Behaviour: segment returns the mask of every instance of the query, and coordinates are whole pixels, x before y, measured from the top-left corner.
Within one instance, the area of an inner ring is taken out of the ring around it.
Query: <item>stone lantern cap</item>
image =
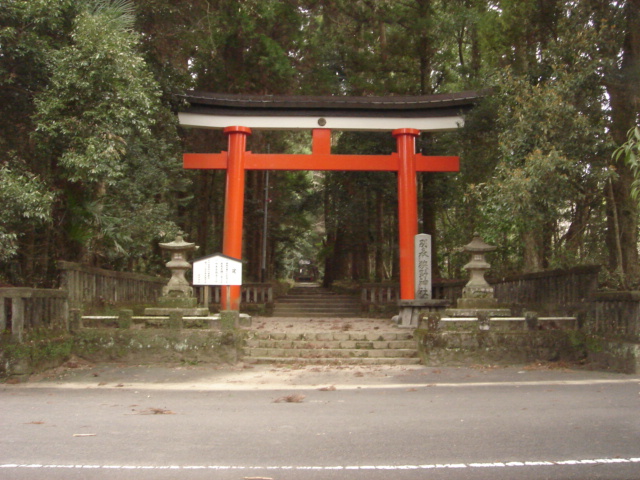
[[[177,235],[175,239],[171,242],[165,243],[159,243],[160,247],[167,250],[190,250],[195,248],[195,243],[185,242],[181,235]]]
[[[498,247],[486,244],[478,233],[474,233],[474,236],[471,242],[462,248],[465,252],[478,253],[495,251]]]

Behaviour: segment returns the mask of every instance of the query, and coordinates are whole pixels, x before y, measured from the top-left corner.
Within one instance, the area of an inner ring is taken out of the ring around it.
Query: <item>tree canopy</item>
[[[266,0],[195,0],[191,2],[120,0],[5,0],[0,15],[0,168],[0,283],[54,285],[56,260],[80,261],[110,268],[152,272],[163,269],[156,244],[181,230],[209,254],[221,249],[225,172],[182,170],[181,152],[216,152],[226,148],[222,132],[181,130],[175,123],[180,94],[188,89],[247,94],[368,95],[419,95],[485,88],[493,90],[467,117],[465,129],[447,134],[422,134],[417,145],[424,154],[461,155],[460,174],[419,174],[420,230],[434,235],[437,276],[459,278],[465,260],[458,250],[477,231],[499,248],[491,260],[496,274],[597,263],[609,268],[612,285],[632,286],[638,282],[638,143],[640,71],[640,0]],[[266,234],[267,278],[285,276],[298,257],[311,257],[323,268],[326,283],[342,279],[383,281],[397,276],[397,213],[394,175],[373,173],[269,172],[247,172],[245,255],[249,280],[261,278],[262,246]],[[310,148],[309,134],[286,132],[254,132],[248,146],[255,152],[305,152]],[[333,148],[345,153],[388,153],[395,148],[390,135],[335,132]],[[267,209],[267,231],[262,229]]]

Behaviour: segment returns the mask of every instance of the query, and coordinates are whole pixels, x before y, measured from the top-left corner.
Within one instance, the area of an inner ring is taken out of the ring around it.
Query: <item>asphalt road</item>
[[[574,479],[640,479],[640,377],[589,372],[547,371],[407,368],[359,370],[310,369],[292,372],[268,367],[246,370],[125,367],[104,365],[27,384],[0,386],[0,479],[251,479]]]

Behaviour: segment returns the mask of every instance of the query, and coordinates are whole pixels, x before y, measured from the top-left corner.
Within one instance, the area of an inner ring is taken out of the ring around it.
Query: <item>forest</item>
[[[227,149],[223,132],[180,129],[176,112],[185,106],[181,95],[190,90],[239,94],[366,96],[425,95],[473,90],[487,92],[457,132],[421,134],[416,148],[425,155],[460,155],[461,172],[419,174],[419,231],[434,236],[434,278],[465,278],[466,255],[460,249],[477,232],[498,248],[490,259],[494,276],[595,264],[603,266],[601,283],[611,288],[636,288],[640,283],[638,236],[640,173],[640,0],[191,0],[0,0],[0,285],[57,287],[57,261],[64,260],[117,270],[167,275],[158,242],[169,241],[180,231],[206,255],[221,251],[224,205],[225,171],[182,169],[182,154],[217,152]],[[246,281],[272,280],[289,276],[300,258],[317,263],[327,285],[337,281],[393,281],[398,275],[396,177],[392,172],[248,172],[245,206],[244,260]],[[340,153],[392,153],[396,142],[389,133],[334,132],[333,150]],[[310,151],[309,133],[254,131],[247,148],[255,152],[302,153]],[[266,272],[261,272],[265,235]]]

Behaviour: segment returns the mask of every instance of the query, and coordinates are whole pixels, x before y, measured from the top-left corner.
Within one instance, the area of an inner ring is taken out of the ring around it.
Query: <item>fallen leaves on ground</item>
[[[335,385],[331,385],[333,386],[330,386],[319,388],[319,391],[335,391],[336,389]]]
[[[138,411],[135,411],[135,409],[131,409],[134,411],[133,415],[172,415],[176,413],[172,411],[167,409],[151,407],[146,409]]]
[[[294,394],[290,395],[277,398],[274,402],[275,403],[302,403],[306,396],[302,394]]]
[[[497,369],[506,368],[505,366],[488,364],[487,365],[479,364],[473,364],[469,366],[469,368],[477,370],[493,370]]]
[[[527,371],[540,370],[571,370],[572,366],[569,362],[559,361],[557,362],[538,362],[524,366],[523,370]]]

